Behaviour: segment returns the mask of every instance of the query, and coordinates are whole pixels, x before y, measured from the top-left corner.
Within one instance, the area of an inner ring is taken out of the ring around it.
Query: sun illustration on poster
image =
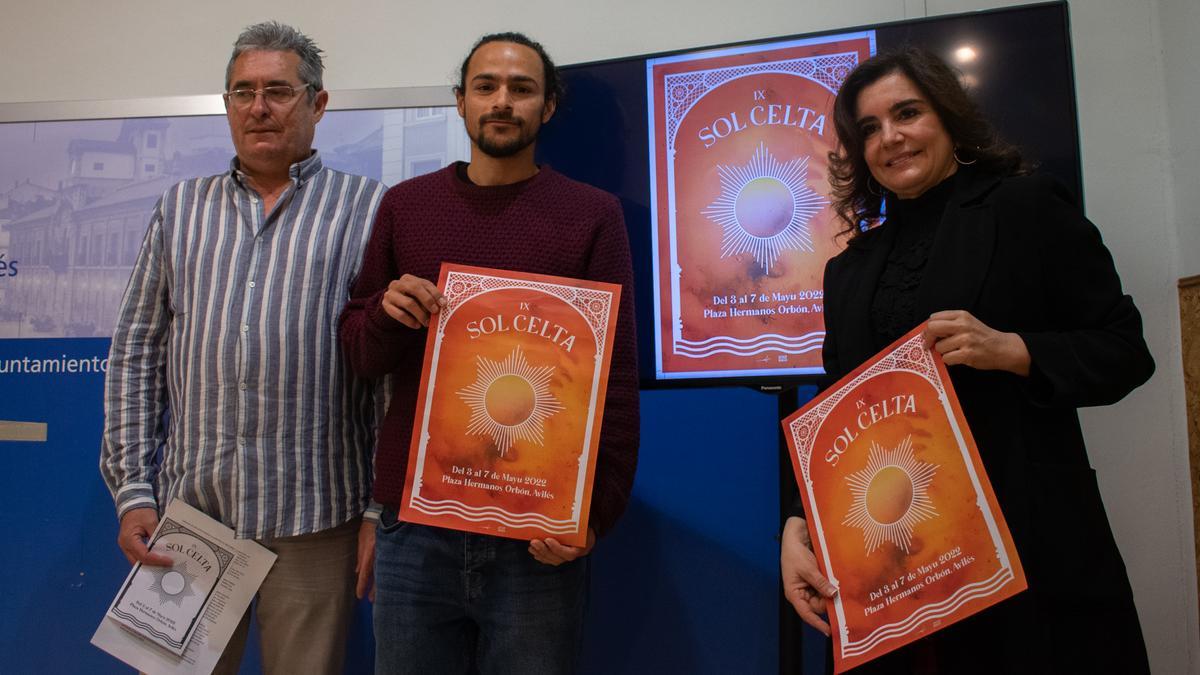
[[[938,516],[927,491],[938,465],[918,461],[914,454],[910,437],[905,437],[895,449],[886,450],[874,442],[870,448],[867,466],[846,477],[854,501],[842,523],[862,530],[867,554],[872,553],[887,540],[908,554],[912,542],[914,525]]]
[[[520,440],[542,445],[545,420],[565,408],[549,391],[549,382],[555,370],[553,366],[532,366],[518,346],[504,360],[497,362],[481,356],[477,356],[477,376],[475,382],[457,393],[470,408],[471,414],[467,429],[468,434],[490,436],[500,456],[504,458],[515,441]]]
[[[721,258],[749,253],[767,274],[783,250],[814,251],[808,223],[829,201],[807,186],[808,157],[799,157],[781,164],[761,142],[749,162],[743,166],[716,165],[721,185],[721,194],[702,213],[723,228]]]
[[[153,578],[147,590],[157,594],[161,605],[171,602],[180,607],[185,599],[196,594],[191,585],[195,580],[194,576],[188,572],[186,563],[179,561],[172,567],[143,566],[143,569],[150,572]]]

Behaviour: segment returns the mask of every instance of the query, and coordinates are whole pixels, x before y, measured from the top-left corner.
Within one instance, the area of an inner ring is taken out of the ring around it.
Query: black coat
[[[1111,257],[1094,225],[1084,218],[1066,189],[1045,176],[994,177],[963,169],[940,223],[917,295],[917,314],[922,317],[941,310],[965,309],[991,328],[1021,335],[1032,361],[1030,377],[951,365],[950,376],[1026,572],[1030,590],[864,668],[861,672],[910,672],[920,664],[937,663],[937,672],[1138,672],[1147,670],[1145,650],[1124,565],[1112,536],[1076,414],[1076,407],[1113,404],[1149,378],[1155,366],[1143,339],[1140,315],[1129,296],[1124,295]],[[839,378],[883,348],[875,343],[868,309],[896,234],[885,224],[860,236],[828,263],[825,272],[825,368],[833,380]]]

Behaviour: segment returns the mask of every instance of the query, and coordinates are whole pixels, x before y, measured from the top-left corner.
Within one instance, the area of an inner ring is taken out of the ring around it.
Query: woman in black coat
[[[830,158],[835,205],[851,236],[845,251],[829,261],[825,271],[825,368],[832,383],[927,318],[926,343],[942,355],[1026,572],[1029,590],[864,666],[854,672],[1021,673],[1148,672],[1147,658],[1124,564],[1114,542],[1080,430],[1076,407],[1115,403],[1150,377],[1155,366],[1142,337],[1140,316],[1130,297],[1123,294],[1111,257],[1095,227],[1083,217],[1071,194],[1053,179],[1026,174],[1018,151],[999,139],[962,88],[953,70],[931,53],[912,49],[872,57],[847,77],[834,106],[840,147]],[[824,601],[835,592],[817,570],[802,517],[792,517],[786,525],[781,559],[785,592],[804,620],[825,632]]]

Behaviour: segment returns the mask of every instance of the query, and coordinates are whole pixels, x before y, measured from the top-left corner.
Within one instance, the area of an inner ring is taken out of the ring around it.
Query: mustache
[[[505,112],[497,112],[485,114],[480,116],[479,121],[481,125],[490,121],[499,121],[519,124],[523,124],[523,119],[514,115],[510,110]]]

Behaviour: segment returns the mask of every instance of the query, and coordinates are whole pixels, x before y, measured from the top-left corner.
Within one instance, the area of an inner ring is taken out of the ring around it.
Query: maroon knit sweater
[[[461,179],[454,164],[440,171],[408,180],[391,188],[384,196],[351,298],[339,321],[340,338],[356,373],[373,378],[394,373],[392,398],[381,428],[375,463],[374,500],[398,508],[404,486],[427,330],[411,330],[390,317],[381,309],[381,298],[389,282],[407,273],[436,283],[442,261],[447,262],[616,283],[622,291],[597,459],[589,525],[599,536],[609,531],[624,510],[632,489],[639,438],[639,417],[631,258],[621,208],[615,196],[570,179],[545,166],[531,179],[505,186],[477,186]]]

